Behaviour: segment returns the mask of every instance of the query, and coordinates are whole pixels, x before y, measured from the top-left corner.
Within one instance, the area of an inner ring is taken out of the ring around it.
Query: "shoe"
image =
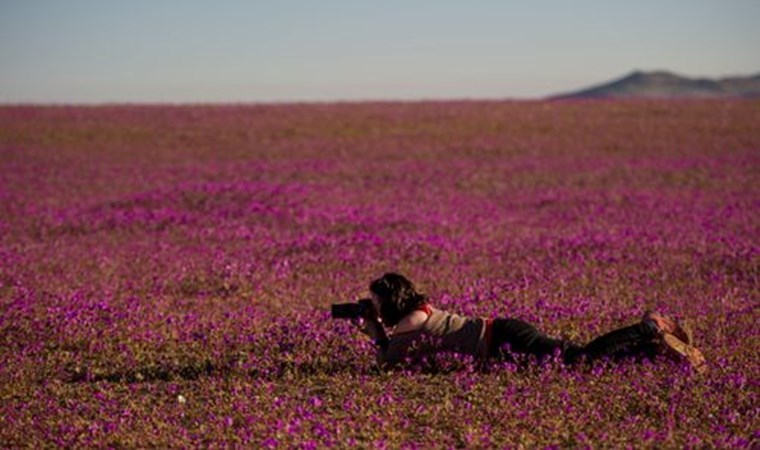
[[[680,326],[673,320],[655,311],[647,310],[644,315],[642,321],[648,320],[654,323],[656,326],[660,335],[667,333],[672,335],[687,344],[692,344],[691,334]]]
[[[688,360],[697,372],[704,373],[707,369],[706,361],[701,351],[692,345],[683,341],[676,336],[666,332],[662,336],[662,344],[666,354],[678,358],[684,358]]]

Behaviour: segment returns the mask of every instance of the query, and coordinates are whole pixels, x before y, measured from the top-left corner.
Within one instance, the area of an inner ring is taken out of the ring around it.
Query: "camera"
[[[356,302],[332,304],[331,309],[332,318],[343,319],[352,319],[366,317],[373,307],[371,299],[361,299]]]

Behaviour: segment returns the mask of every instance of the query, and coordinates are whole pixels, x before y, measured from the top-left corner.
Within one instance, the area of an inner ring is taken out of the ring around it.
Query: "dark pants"
[[[567,341],[548,337],[541,333],[532,325],[518,319],[494,319],[492,326],[492,340],[489,352],[491,356],[501,359],[514,360],[514,354],[524,354],[536,356],[540,360],[556,354],[560,356],[565,363],[572,364],[583,360],[592,361],[605,357],[617,358],[635,356],[654,356],[656,349],[654,339],[657,335],[657,329],[652,322],[646,321],[614,330],[596,338],[584,346]]]

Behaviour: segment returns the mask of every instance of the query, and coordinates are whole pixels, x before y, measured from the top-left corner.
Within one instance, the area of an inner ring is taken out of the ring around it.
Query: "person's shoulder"
[[[410,332],[421,330],[428,319],[429,315],[426,311],[418,309],[406,315],[398,324],[394,329],[393,334],[409,333]]]

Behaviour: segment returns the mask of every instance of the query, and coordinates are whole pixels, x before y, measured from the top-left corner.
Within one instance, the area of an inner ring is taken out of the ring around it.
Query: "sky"
[[[760,0],[522,0],[472,1],[450,0],[302,0],[207,0],[0,0],[0,103],[177,103],[335,101],[453,99],[532,99],[583,88],[626,75],[633,70],[667,70],[693,78],[760,74]]]

